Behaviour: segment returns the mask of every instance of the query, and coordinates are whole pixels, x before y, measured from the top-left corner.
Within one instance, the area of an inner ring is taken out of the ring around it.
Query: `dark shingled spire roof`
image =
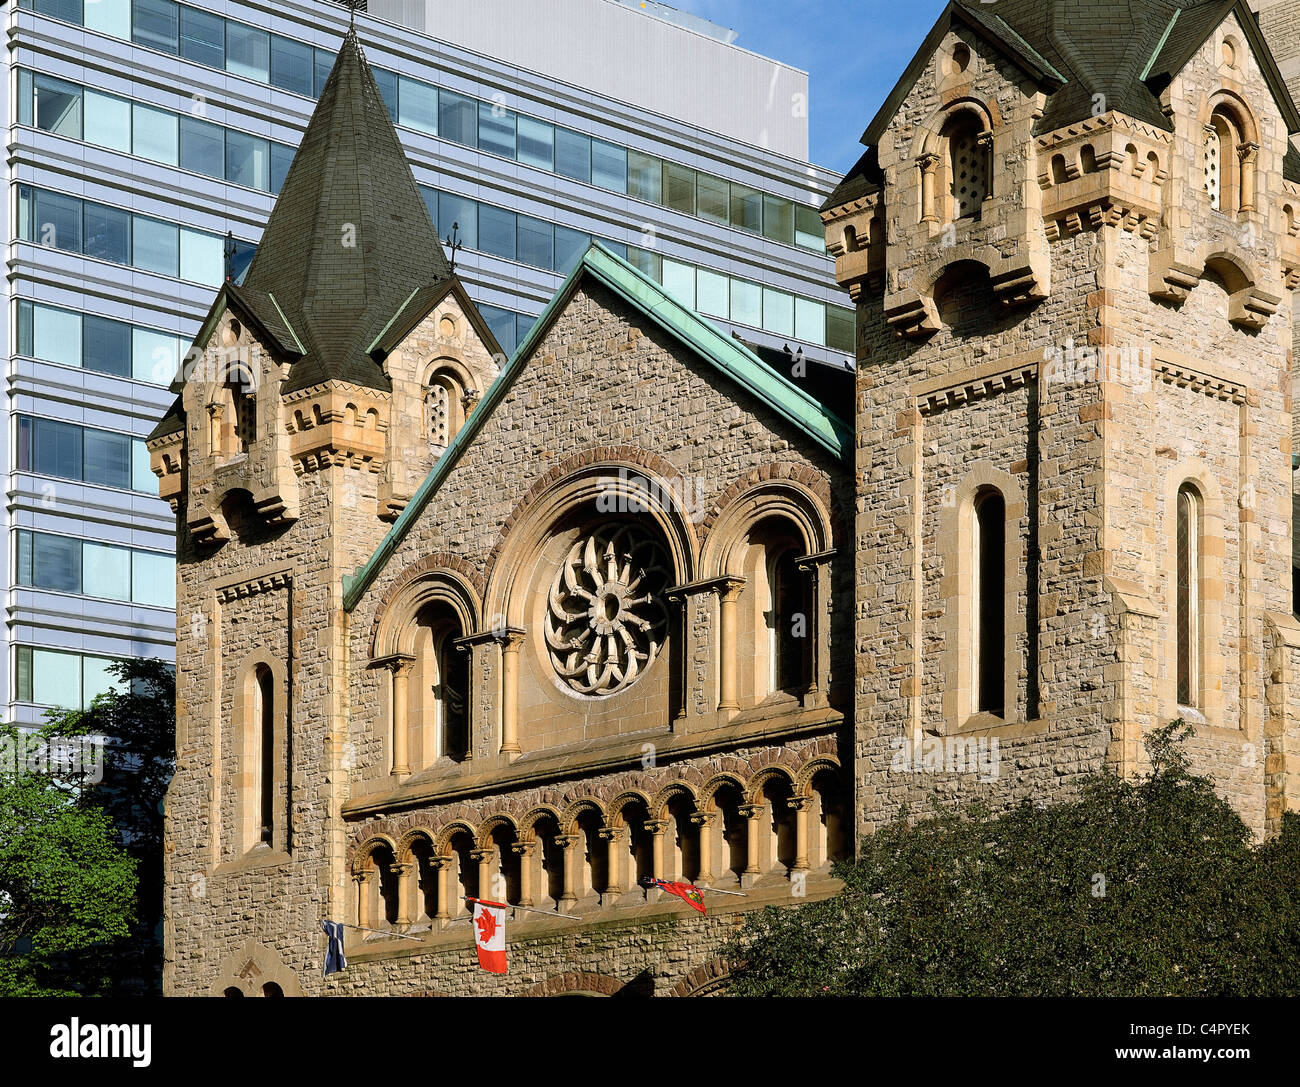
[[[392,383],[366,350],[414,291],[447,280],[452,273],[379,91],[354,32],[348,30],[242,286],[249,296],[271,295],[305,348],[305,355],[293,363],[282,391],[288,393],[332,378],[387,391]]]
[[[1300,116],[1253,16],[1244,0],[1000,0],[988,7],[977,0],[952,0],[861,139],[870,148],[877,146],[947,30],[954,24],[963,24],[1000,45],[1049,94],[1043,114],[1034,127],[1037,134],[1053,131],[1092,116],[1095,102],[1167,131],[1173,127],[1160,106],[1160,94],[1220,23],[1236,11],[1249,44],[1253,48],[1290,132],[1300,131]],[[823,206],[823,210],[855,198],[882,179],[872,157],[864,156]],[[1300,153],[1291,153],[1284,164],[1285,177],[1300,181]]]

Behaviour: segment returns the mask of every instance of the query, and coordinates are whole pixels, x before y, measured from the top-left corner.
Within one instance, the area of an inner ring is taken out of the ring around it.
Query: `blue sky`
[[[946,5],[946,0],[697,0],[665,0],[674,6],[738,31],[737,45],[805,70],[810,76],[810,151],[812,162],[844,173],[863,152],[858,139]]]

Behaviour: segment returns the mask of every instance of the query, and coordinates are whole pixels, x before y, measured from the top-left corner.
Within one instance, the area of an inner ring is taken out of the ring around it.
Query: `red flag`
[[[685,883],[666,881],[651,877],[647,877],[643,882],[648,886],[657,887],[671,894],[681,898],[702,914],[706,913],[706,909],[702,894],[694,885]]]
[[[505,904],[475,900],[473,920],[479,965],[485,971],[501,974],[507,973],[507,955],[505,939]]]

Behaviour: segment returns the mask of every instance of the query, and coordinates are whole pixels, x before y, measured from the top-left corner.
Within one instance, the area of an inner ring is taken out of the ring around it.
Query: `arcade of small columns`
[[[684,781],[672,782],[653,796],[630,788],[608,804],[585,798],[560,811],[543,804],[518,817],[499,812],[474,825],[466,818],[455,818],[438,831],[416,828],[397,835],[370,831],[353,853],[355,925],[381,930],[436,929],[468,913],[465,895],[545,910],[580,912],[656,901],[663,892],[639,886],[646,876],[735,890],[823,871],[851,854],[851,819],[836,757],[819,753],[793,772],[785,765],[769,765],[746,778],[740,773],[721,773],[697,789]]]

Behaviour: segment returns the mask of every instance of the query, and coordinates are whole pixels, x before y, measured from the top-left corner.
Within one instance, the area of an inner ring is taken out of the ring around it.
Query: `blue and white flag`
[[[328,937],[328,945],[325,959],[323,976],[328,976],[332,973],[339,972],[345,969],[347,965],[344,950],[344,924],[327,920],[322,922],[322,927]]]

